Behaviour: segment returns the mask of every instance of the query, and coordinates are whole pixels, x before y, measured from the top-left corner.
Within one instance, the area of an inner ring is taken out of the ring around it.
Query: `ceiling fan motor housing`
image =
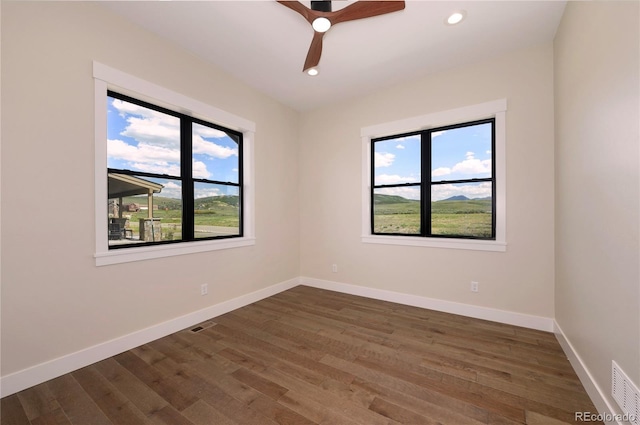
[[[327,12],[331,12],[332,10],[331,0],[315,0],[311,2],[311,9],[316,11]]]

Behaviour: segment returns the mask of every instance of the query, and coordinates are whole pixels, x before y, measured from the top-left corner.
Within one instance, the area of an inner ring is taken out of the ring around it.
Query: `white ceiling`
[[[314,32],[300,15],[272,0],[250,1],[117,1],[100,3],[105,7],[149,30],[189,50],[251,86],[293,108],[302,111],[370,93],[380,88],[421,76],[502,54],[509,51],[551,41],[559,24],[565,5],[565,1],[430,1],[408,0],[404,10],[385,15],[337,24],[325,34],[319,75],[312,78],[301,71]],[[455,26],[446,25],[445,20],[450,13],[461,9],[466,11],[466,20]],[[333,9],[338,10],[354,1],[333,1]]]

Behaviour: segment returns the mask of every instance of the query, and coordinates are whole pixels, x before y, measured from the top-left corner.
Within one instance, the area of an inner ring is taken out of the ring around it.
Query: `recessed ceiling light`
[[[331,26],[331,24],[330,20],[324,17],[318,17],[313,21],[312,26],[315,31],[322,33],[328,31]]]
[[[466,11],[462,10],[460,10],[451,14],[446,20],[446,24],[451,25],[455,25],[459,23],[465,19],[466,15]]]
[[[307,70],[307,74],[311,76],[315,76],[319,74],[319,72],[317,68],[313,67]]]

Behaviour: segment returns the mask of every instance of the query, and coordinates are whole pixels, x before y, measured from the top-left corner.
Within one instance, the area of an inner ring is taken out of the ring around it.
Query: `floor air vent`
[[[191,332],[196,333],[208,328],[216,325],[216,323],[212,321],[206,321],[204,322],[203,322],[190,329]]]
[[[612,393],[613,397],[621,408],[625,416],[625,420],[629,422],[633,425],[640,425],[640,391],[622,370],[614,360],[612,363]]]

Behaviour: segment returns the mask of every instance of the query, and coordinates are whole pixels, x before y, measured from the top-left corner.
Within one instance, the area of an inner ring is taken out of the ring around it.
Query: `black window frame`
[[[176,176],[123,169],[106,168],[107,175],[110,173],[180,181],[182,192],[182,236],[181,240],[148,241],[129,244],[108,245],[108,250],[125,249],[158,245],[177,244],[244,237],[244,211],[243,170],[244,166],[243,155],[243,133],[220,125],[147,102],[112,90],[107,90],[107,99],[114,98],[128,102],[178,118],[180,122],[180,177]],[[198,178],[193,178],[192,156],[193,152],[192,129],[194,123],[215,129],[226,133],[238,143],[238,183],[233,182]],[[239,225],[237,234],[195,238],[195,228],[194,187],[197,182],[227,186],[236,187],[238,191]]]
[[[426,238],[484,240],[496,240],[496,198],[497,194],[496,183],[496,154],[495,150],[496,138],[496,121],[494,117],[410,132],[375,138],[371,138],[370,161],[370,229],[371,235],[382,236],[396,236]],[[483,182],[491,182],[491,212],[492,216],[491,229],[491,236],[486,237],[463,235],[445,235],[432,233],[431,200],[432,187],[437,185],[469,183],[480,183]],[[473,126],[482,124],[491,124],[491,177],[485,178],[479,178],[432,181],[432,135],[437,132]],[[375,232],[375,189],[390,188],[397,188],[399,187],[420,187],[420,232],[414,234],[398,233]],[[419,182],[414,182],[394,184],[375,184],[375,143],[395,139],[420,135],[420,165],[421,177]]]

